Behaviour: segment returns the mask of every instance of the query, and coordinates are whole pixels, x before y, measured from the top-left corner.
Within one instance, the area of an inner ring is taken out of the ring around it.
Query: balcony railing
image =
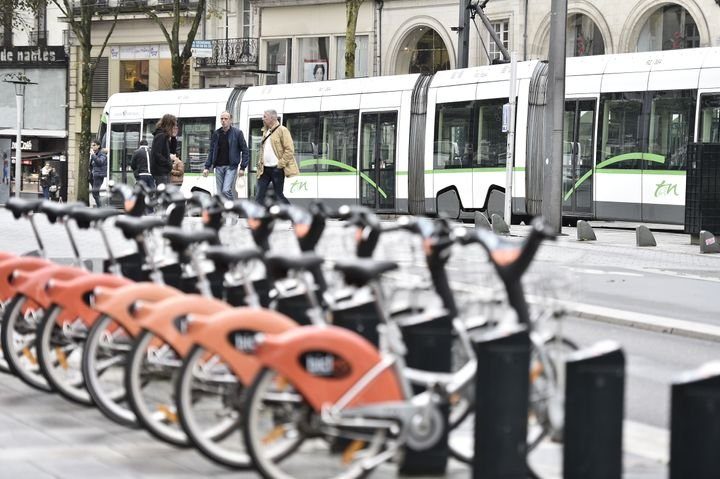
[[[172,11],[174,6],[174,0],[93,0],[88,1],[86,0],[75,0],[73,3],[73,12],[76,17],[80,15],[81,2],[86,2],[85,4],[94,6],[94,14],[106,14],[118,8],[120,13],[131,13],[140,11],[151,8],[157,11]],[[195,10],[198,4],[198,0],[180,0],[180,10]]]
[[[224,68],[236,66],[249,66],[258,64],[258,38],[231,38],[233,39],[212,40],[212,57],[196,58],[196,67],[201,68]]]

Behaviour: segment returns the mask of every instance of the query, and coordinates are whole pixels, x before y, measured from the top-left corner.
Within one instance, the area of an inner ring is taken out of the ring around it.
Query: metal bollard
[[[476,399],[474,441],[473,479],[500,478],[506,479],[527,478],[527,435],[529,380],[530,341],[527,328],[518,325],[511,328],[491,332],[473,339],[477,354]]]
[[[453,334],[451,328],[453,318],[445,317],[440,317],[428,322],[401,328],[403,336],[408,347],[408,353],[406,359],[407,366],[423,370],[447,373],[451,371],[451,355]],[[445,474],[449,455],[448,438],[448,425],[449,405],[441,405],[443,435],[430,448],[414,449],[410,442],[406,445],[402,460],[399,466],[399,473],[405,475],[440,475]],[[415,394],[421,392],[422,388],[414,387]]]
[[[565,414],[563,465],[563,478],[605,479],[620,478],[622,473],[622,440],[625,363],[624,353],[619,345],[612,341],[604,341],[569,355],[566,364]]]
[[[683,375],[673,382],[671,389],[670,473],[670,479],[699,478],[719,477],[720,472],[720,455],[716,449],[720,441],[720,362],[713,361]]]

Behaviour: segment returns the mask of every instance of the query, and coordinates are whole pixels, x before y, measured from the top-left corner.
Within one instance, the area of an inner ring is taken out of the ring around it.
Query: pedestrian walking
[[[175,116],[170,114],[165,114],[156,125],[152,146],[150,150],[151,155],[150,168],[151,173],[157,186],[168,183],[172,169],[173,161],[176,156],[170,152],[170,139],[172,136],[173,127],[177,126],[177,120]]]
[[[213,134],[207,160],[203,172],[203,176],[207,177],[210,168],[214,168],[217,194],[231,200],[233,199],[233,188],[239,167],[241,171],[249,165],[249,151],[242,131],[231,125],[232,116],[229,112],[225,111],[220,114],[221,126]]]
[[[91,142],[90,165],[90,170],[92,181],[92,195],[95,202],[95,207],[100,207],[101,203],[100,196],[100,191],[107,173],[107,155],[100,147],[100,143],[97,139]]]
[[[59,176],[50,162],[46,161],[43,167],[40,171],[40,186],[41,186],[44,199],[51,199],[51,193],[55,193],[57,191],[59,182]]]
[[[297,176],[300,172],[294,157],[294,144],[289,130],[280,124],[277,118],[277,112],[273,109],[264,111],[263,118],[264,126],[262,130],[263,135],[257,167],[257,184],[256,201],[262,205],[265,201],[268,185],[272,182],[276,197],[279,202],[289,204],[289,202],[283,193],[285,177]],[[239,174],[245,174],[242,170]]]
[[[147,140],[144,139],[140,141],[140,146],[133,154],[130,165],[133,172],[134,177],[137,182],[141,182],[148,186],[151,190],[155,188],[155,182],[153,177],[150,172],[151,170],[151,155]]]

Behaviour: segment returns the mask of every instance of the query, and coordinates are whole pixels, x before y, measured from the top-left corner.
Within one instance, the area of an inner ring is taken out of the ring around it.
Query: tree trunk
[[[88,204],[89,198],[89,183],[92,179],[88,175],[91,135],[92,99],[92,86],[93,72],[91,68],[91,46],[90,42],[83,42],[81,46],[83,59],[81,74],[81,79],[82,83],[79,90],[81,97],[81,114],[79,150],[79,155],[77,163],[78,171],[77,170],[76,196],[78,200]]]
[[[345,78],[355,78],[355,59],[356,45],[355,36],[360,5],[362,4],[363,0],[346,0],[346,17],[347,23],[346,27],[345,54]]]

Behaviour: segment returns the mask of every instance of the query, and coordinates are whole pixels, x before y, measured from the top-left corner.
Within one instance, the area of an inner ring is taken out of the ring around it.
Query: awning
[[[62,152],[31,152],[21,152],[21,161],[44,160],[51,160],[55,157],[61,156]],[[11,161],[14,162],[15,160],[15,150],[12,150],[13,155],[11,157]]]

